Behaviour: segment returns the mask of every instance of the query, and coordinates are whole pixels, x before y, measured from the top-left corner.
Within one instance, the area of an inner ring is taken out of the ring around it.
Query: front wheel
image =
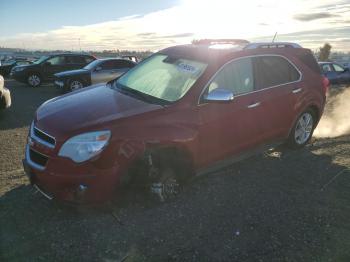
[[[71,80],[69,83],[69,91],[75,91],[80,89],[84,87],[84,83],[83,85],[82,81],[78,80]]]
[[[37,87],[41,85],[41,79],[40,75],[39,75],[35,73],[32,73],[28,75],[27,82],[31,87]]]
[[[316,121],[315,113],[311,110],[310,109],[305,111],[298,117],[298,118],[292,130],[288,139],[288,144],[291,148],[295,148],[295,149],[304,147],[310,140],[312,136],[315,127]]]

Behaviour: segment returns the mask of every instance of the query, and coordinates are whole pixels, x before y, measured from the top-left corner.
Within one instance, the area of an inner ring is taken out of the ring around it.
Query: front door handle
[[[302,88],[297,88],[299,89],[295,89],[291,92],[294,94],[296,94],[302,91]]]
[[[262,103],[258,102],[256,102],[258,103],[251,104],[246,107],[250,109],[253,108],[257,107]]]

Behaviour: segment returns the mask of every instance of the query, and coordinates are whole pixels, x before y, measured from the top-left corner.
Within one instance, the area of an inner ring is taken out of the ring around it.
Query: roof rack
[[[290,42],[264,42],[266,43],[261,42],[263,43],[251,43],[247,45],[246,45],[244,49],[249,49],[266,48],[303,48],[298,44]]]
[[[211,45],[226,44],[243,45],[248,45],[250,42],[246,40],[242,39],[202,39],[200,40],[194,40],[193,43],[195,45]]]

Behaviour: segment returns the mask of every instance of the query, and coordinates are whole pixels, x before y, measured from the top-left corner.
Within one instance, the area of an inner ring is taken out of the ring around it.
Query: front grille
[[[34,163],[36,164],[44,167],[46,164],[48,160],[48,157],[42,154],[31,149],[29,151],[30,160]]]
[[[53,146],[55,146],[55,139],[42,131],[39,129],[35,127],[33,129],[34,135],[42,140],[47,143]]]

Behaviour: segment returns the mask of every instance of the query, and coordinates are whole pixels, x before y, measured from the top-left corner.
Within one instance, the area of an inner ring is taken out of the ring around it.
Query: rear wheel
[[[41,85],[41,78],[39,74],[35,73],[31,73],[28,75],[27,82],[31,87],[37,87]]]
[[[316,121],[316,119],[314,111],[310,109],[304,111],[298,118],[290,134],[288,141],[288,145],[292,148],[300,148],[306,145],[310,140],[312,136],[315,127]]]
[[[75,91],[80,89],[84,87],[84,85],[82,81],[81,80],[73,79],[75,80],[71,80],[69,83],[69,91]]]

